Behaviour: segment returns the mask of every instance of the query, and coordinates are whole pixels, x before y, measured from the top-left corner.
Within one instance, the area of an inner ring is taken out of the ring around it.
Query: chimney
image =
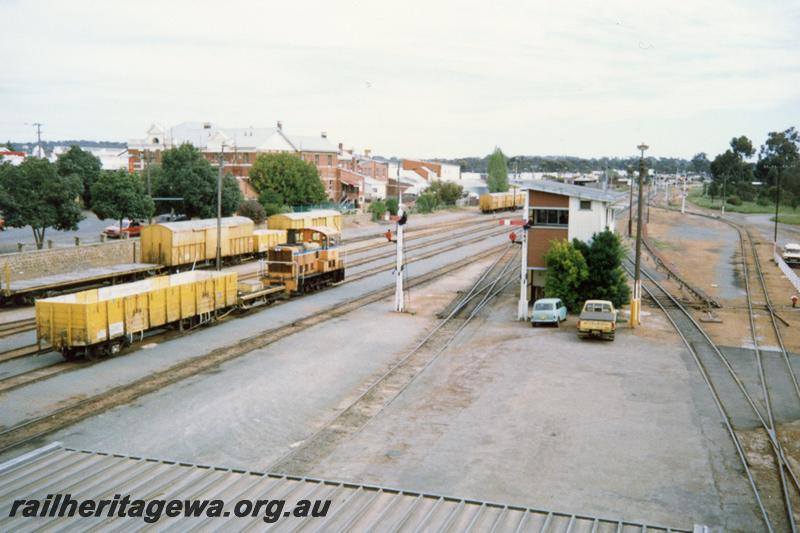
[[[366,158],[369,158],[371,153],[371,149],[364,149],[364,154]]]
[[[327,139],[327,132],[323,131],[322,133],[321,131],[321,136],[323,139]]]
[[[203,125],[203,129],[211,129],[211,123],[209,122],[204,122]]]
[[[279,121],[277,121],[277,129],[280,131],[282,131],[282,123],[279,119]]]
[[[338,143],[338,152],[341,154],[343,151],[343,143],[339,142],[341,143]]]

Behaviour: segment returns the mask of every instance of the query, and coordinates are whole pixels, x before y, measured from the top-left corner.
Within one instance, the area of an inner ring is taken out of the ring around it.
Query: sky
[[[701,150],[712,156],[724,150],[731,137],[745,134],[760,146],[769,132],[800,125],[800,5],[799,1],[711,0],[702,2],[650,1],[407,1],[168,1],[0,0],[0,140],[35,140],[33,122],[41,122],[44,139],[128,140],[143,137],[152,122],[168,127],[184,121],[212,121],[225,127],[274,126],[279,119],[288,133],[313,136],[325,130],[331,141],[389,156],[429,158],[485,155],[499,145],[507,155],[631,156],[642,141],[650,145],[649,155],[690,157]]]

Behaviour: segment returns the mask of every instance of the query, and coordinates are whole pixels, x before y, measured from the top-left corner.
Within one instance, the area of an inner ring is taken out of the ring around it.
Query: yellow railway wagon
[[[166,276],[162,276],[140,281],[49,298],[36,300],[35,305],[38,342],[45,341],[69,359],[80,355],[95,356],[118,352],[120,348],[148,330],[172,323],[195,324],[211,318],[213,313],[237,305],[237,274],[232,272],[192,271]]]
[[[479,199],[479,206],[481,211],[485,213],[503,210],[512,210],[520,208],[524,206],[524,192],[504,192],[500,193],[486,193],[481,195]]]
[[[311,227],[325,227],[335,229],[338,234],[341,234],[342,228],[342,216],[340,212],[335,210],[313,210],[308,212],[296,213],[285,213],[273,215],[268,218],[267,225],[269,229],[299,229]]]
[[[216,258],[217,224],[216,219],[189,220],[188,221],[154,224],[142,228],[140,242],[143,261],[160,264],[170,267],[210,261]],[[221,219],[221,257],[229,257],[252,254],[254,224],[251,219],[244,217],[226,217]]]
[[[253,253],[258,254],[263,254],[273,247],[287,242],[287,234],[286,230],[268,229],[266,230],[255,230],[252,237],[253,245]]]

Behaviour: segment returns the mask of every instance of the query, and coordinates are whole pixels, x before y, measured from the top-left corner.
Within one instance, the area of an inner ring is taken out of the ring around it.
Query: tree
[[[435,210],[438,205],[438,200],[436,196],[430,192],[426,191],[419,195],[416,201],[416,205],[418,213],[430,213]]]
[[[113,219],[118,220],[121,228],[123,219],[140,220],[147,218],[154,213],[154,203],[152,199],[147,193],[146,188],[140,176],[121,169],[114,171],[104,171],[92,186],[91,193],[93,199],[92,210],[100,219]]]
[[[583,300],[581,288],[588,276],[588,267],[582,254],[567,239],[552,241],[550,249],[545,256],[546,269],[544,291],[546,296],[560,298],[568,309],[574,312],[580,310],[580,306]]]
[[[630,291],[625,273],[622,268],[622,262],[625,256],[625,251],[619,236],[607,229],[593,235],[589,244],[578,239],[573,239],[573,245],[585,259],[588,269],[588,276],[581,285],[580,290],[583,299],[595,299],[610,300],[617,307],[627,304],[630,298]]]
[[[428,191],[435,195],[440,203],[444,205],[454,205],[458,199],[460,199],[463,193],[463,186],[453,182],[447,182],[440,180],[434,180],[429,186]]]
[[[691,169],[696,173],[701,174],[707,174],[710,170],[710,163],[705,152],[700,152],[695,155],[692,159],[690,165]]]
[[[93,184],[100,176],[102,169],[102,164],[100,160],[91,153],[83,150],[77,145],[72,145],[67,151],[58,156],[56,163],[57,170],[59,175],[64,176],[74,175],[78,176],[82,183],[81,197],[85,208],[91,208],[91,188]]]
[[[765,183],[772,186],[776,185],[779,177],[781,178],[781,189],[786,188],[800,195],[800,183],[795,177],[797,173],[795,171],[800,163],[800,134],[792,127],[782,132],[770,132],[766,141],[761,147],[759,154],[759,159],[756,165],[755,173],[758,178]]]
[[[324,201],[326,197],[325,190],[315,166],[290,153],[270,153],[259,155],[251,168],[249,173],[251,185],[258,191],[262,198],[267,198],[272,203],[279,200],[281,206],[286,205],[292,206],[314,204]]]
[[[500,148],[496,147],[494,151],[491,155],[488,162],[488,172],[487,185],[490,192],[503,192],[508,191],[509,187],[508,179],[506,158]]]
[[[57,230],[77,230],[79,221],[83,219],[77,199],[82,191],[82,182],[76,175],[60,176],[56,170],[56,166],[45,159],[37,158],[28,158],[18,166],[14,166],[9,163],[0,163],[0,209],[8,227],[20,227],[31,226],[36,244],[40,250],[43,246],[46,228],[53,228]]]
[[[731,140],[729,149],[725,152],[716,156],[709,166],[713,181],[716,185],[711,193],[712,198],[718,190],[727,195],[733,193],[739,194],[742,187],[741,196],[748,196],[747,184],[751,183],[753,179],[753,165],[745,160],[755,154],[751,142],[745,135]]]
[[[238,211],[238,215],[252,219],[255,224],[260,224],[264,222],[267,216],[264,208],[260,202],[256,200],[245,200],[240,205]]]
[[[162,154],[161,168],[152,173],[151,178],[154,195],[160,197],[179,197],[184,199],[177,205],[187,217],[216,218],[217,206],[217,185],[218,173],[196,148],[188,144],[184,144],[179,147],[166,150]],[[243,200],[236,178],[230,175],[224,175],[222,182],[222,199],[221,206],[222,216],[229,216],[234,213]],[[167,212],[176,206],[174,202],[157,205],[159,212]]]

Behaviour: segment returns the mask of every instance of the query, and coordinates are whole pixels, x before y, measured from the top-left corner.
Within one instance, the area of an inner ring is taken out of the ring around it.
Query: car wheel
[[[538,325],[534,322],[531,322],[531,326],[534,328]]]

